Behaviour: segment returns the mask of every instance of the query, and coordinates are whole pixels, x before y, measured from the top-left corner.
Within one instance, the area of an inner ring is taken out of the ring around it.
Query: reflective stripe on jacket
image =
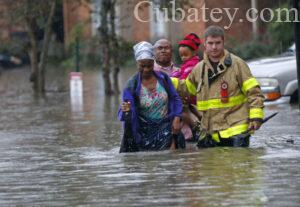
[[[217,135],[223,138],[228,138],[235,135],[240,134],[246,131],[248,127],[249,119],[261,119],[265,116],[263,111],[264,103],[264,97],[260,89],[258,81],[253,77],[247,64],[240,58],[232,54],[225,50],[223,58],[219,61],[217,76],[209,85],[208,76],[208,70],[214,70],[206,54],[205,53],[203,61],[197,64],[193,70],[185,81],[172,78],[172,83],[179,92],[179,94],[187,93],[192,95],[196,95],[197,99],[197,108],[202,116],[202,127],[212,134],[216,141],[218,141]],[[221,92],[221,83],[226,83],[228,87],[227,91],[228,95],[227,101],[222,101]]]

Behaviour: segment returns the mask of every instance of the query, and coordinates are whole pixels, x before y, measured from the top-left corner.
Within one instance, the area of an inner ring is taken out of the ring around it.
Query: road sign
[[[70,92],[71,104],[71,108],[72,112],[82,112],[83,110],[83,90],[82,77],[82,73],[80,72],[71,72],[70,75]]]

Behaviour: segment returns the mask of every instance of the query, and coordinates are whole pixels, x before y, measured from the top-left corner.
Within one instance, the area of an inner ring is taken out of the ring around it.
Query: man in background
[[[171,42],[166,39],[159,39],[154,45],[155,62],[154,66],[154,70],[163,72],[169,75],[173,72],[176,71],[180,71],[180,68],[176,67],[172,61],[172,47]]]

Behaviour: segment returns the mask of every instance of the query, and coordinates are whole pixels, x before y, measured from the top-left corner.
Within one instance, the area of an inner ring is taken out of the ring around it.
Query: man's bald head
[[[154,45],[155,48],[161,45],[170,45],[168,46],[172,47],[171,42],[169,40],[165,39],[160,39],[156,41]]]
[[[158,64],[165,67],[171,65],[172,59],[172,47],[171,42],[166,39],[161,39],[157,41],[156,41],[154,45],[155,59],[157,63]]]

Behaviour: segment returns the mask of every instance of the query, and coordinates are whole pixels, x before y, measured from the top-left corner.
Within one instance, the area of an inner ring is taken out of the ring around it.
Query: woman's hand
[[[172,139],[172,144],[171,142],[170,150],[176,150],[176,145],[174,139]]]
[[[172,126],[172,134],[178,134],[180,132],[181,128],[180,117],[176,117],[173,119]]]
[[[131,103],[129,102],[122,102],[121,106],[121,110],[124,112],[129,112],[131,108]]]

